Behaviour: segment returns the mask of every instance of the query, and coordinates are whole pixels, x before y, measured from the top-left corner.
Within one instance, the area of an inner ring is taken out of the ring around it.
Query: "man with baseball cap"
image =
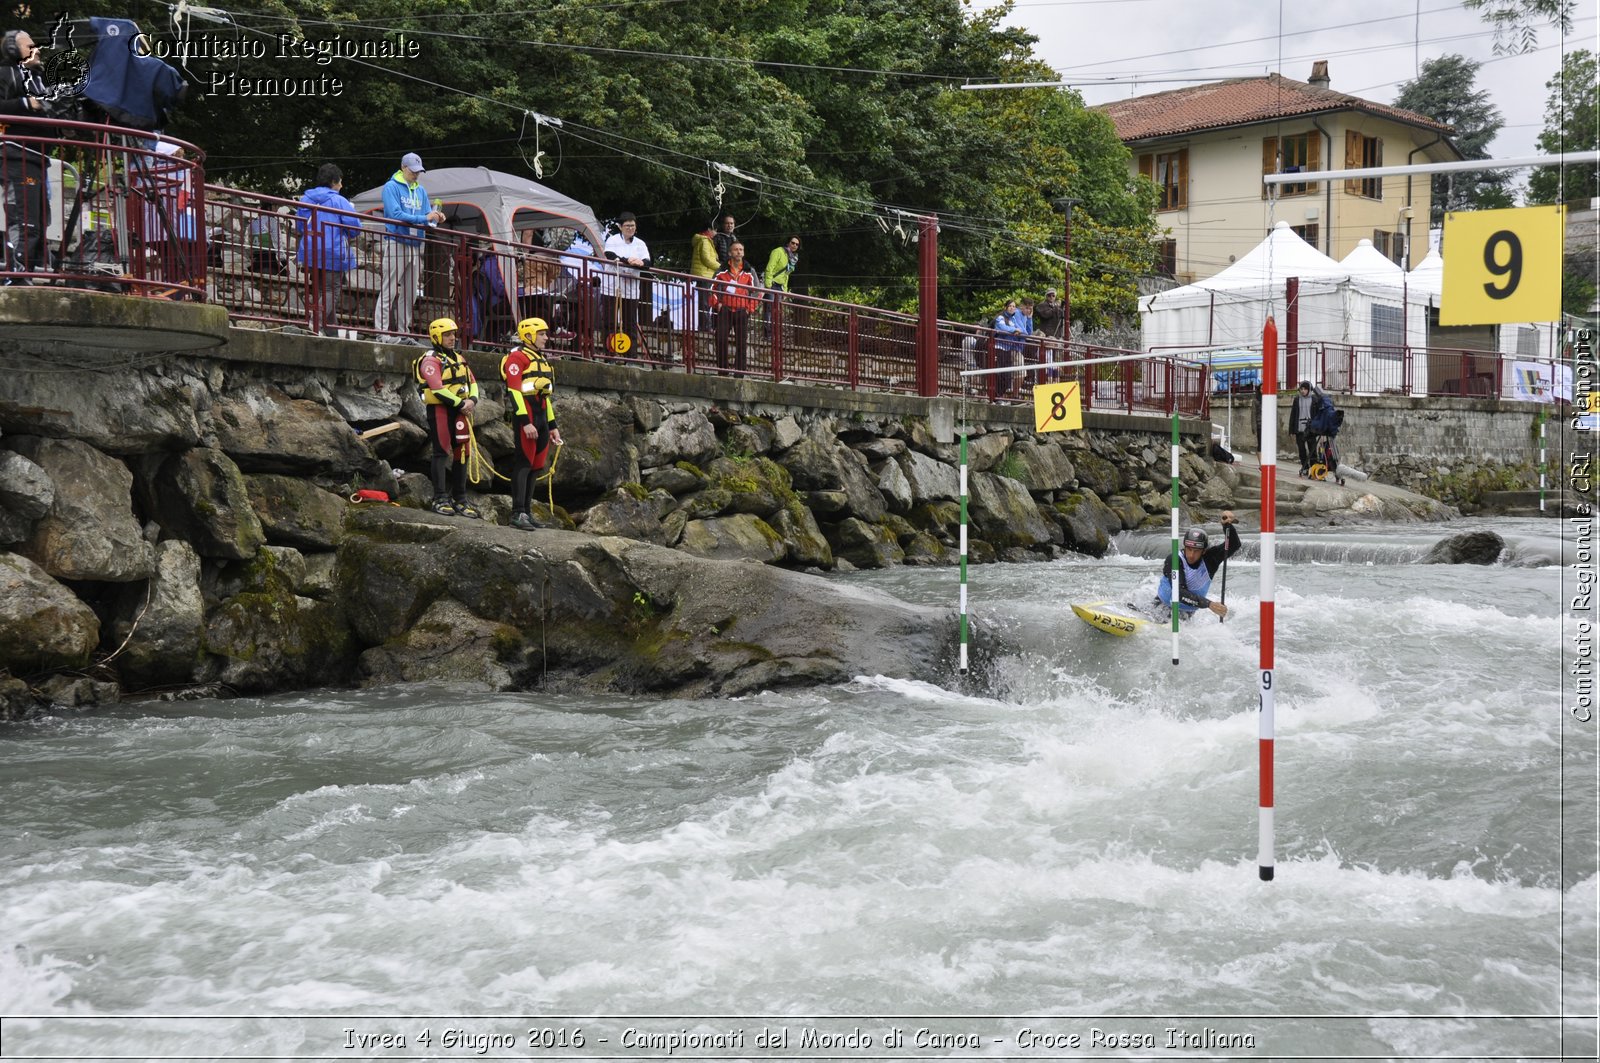
[[[409,331],[421,271],[423,239],[426,227],[436,225],[446,220],[443,212],[433,209],[427,193],[419,179],[425,168],[418,153],[410,152],[402,157],[399,168],[382,189],[384,215],[389,222],[383,243],[379,291],[375,311],[374,326],[378,332]]]

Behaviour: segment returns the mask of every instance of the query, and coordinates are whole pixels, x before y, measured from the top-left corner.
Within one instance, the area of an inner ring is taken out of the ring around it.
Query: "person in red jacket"
[[[548,324],[543,318],[526,318],[517,326],[521,345],[502,358],[501,372],[507,388],[510,412],[517,447],[513,453],[513,513],[509,526],[531,531],[541,525],[531,515],[531,490],[537,472],[546,468],[550,444],[562,445],[562,437],[556,426],[556,415],[552,397],[554,370],[546,349],[549,338]]]
[[[716,353],[719,370],[726,371],[728,367],[728,345],[730,329],[734,333],[736,354],[734,368],[743,374],[747,368],[748,329],[750,314],[760,305],[754,274],[744,261],[744,244],[736,241],[730,245],[728,264],[713,279],[711,305],[716,314]]]

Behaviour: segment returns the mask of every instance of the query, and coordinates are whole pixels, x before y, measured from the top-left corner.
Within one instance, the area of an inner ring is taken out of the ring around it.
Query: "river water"
[[[4,1058],[1005,1058],[1594,1058],[1596,1049],[1596,726],[1584,709],[1588,635],[1569,601],[1593,562],[1584,524],[1504,520],[1283,532],[1277,587],[1277,874],[1264,884],[1256,870],[1258,578],[1253,546],[1229,565],[1229,621],[1186,624],[1177,668],[1164,630],[1117,640],[1075,620],[1069,601],[1149,595],[1165,539],[1124,539],[1121,556],[972,569],[976,641],[1002,647],[983,679],[861,677],[846,685],[715,702],[496,694],[431,687],[155,705],[32,721],[1,730],[0,1001]],[[1416,565],[1428,544],[1474,526],[1497,529],[1512,547],[1493,567]],[[954,571],[904,568],[841,577],[921,602],[955,604]]]

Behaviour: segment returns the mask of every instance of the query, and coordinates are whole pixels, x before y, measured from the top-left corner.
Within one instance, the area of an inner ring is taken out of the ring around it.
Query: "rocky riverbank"
[[[332,685],[450,678],[512,689],[539,683],[693,696],[835,680],[865,671],[922,676],[937,670],[953,643],[949,618],[865,594],[815,574],[854,567],[956,563],[960,524],[958,446],[921,415],[823,412],[803,405],[588,391],[558,398],[565,446],[535,514],[549,530],[528,533],[504,528],[510,504],[500,479],[477,484],[486,522],[424,514],[426,451],[419,401],[403,375],[283,369],[171,357],[124,373],[85,376],[22,371],[0,410],[0,710],[12,718],[48,705],[85,706],[137,694],[264,692]],[[969,444],[971,562],[1046,560],[1069,552],[1102,555],[1117,532],[1167,520],[1168,447],[1157,436],[1113,429],[1036,435],[1013,423],[974,426]],[[1196,435],[1180,461],[1188,521],[1253,500],[1247,474],[1204,458]],[[504,467],[512,443],[495,385],[487,384],[476,422],[478,443]],[[1396,504],[1373,516],[1443,516],[1420,503]],[[399,505],[350,502],[359,487],[386,491]]]

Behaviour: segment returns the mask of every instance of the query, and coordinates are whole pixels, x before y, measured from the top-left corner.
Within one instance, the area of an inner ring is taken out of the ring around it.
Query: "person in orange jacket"
[[[744,261],[744,244],[736,241],[730,245],[728,265],[714,276],[711,304],[716,313],[716,353],[719,370],[726,371],[728,367],[728,344],[730,331],[734,333],[736,354],[734,369],[742,373],[747,369],[748,326],[750,315],[760,305],[755,275]]]

